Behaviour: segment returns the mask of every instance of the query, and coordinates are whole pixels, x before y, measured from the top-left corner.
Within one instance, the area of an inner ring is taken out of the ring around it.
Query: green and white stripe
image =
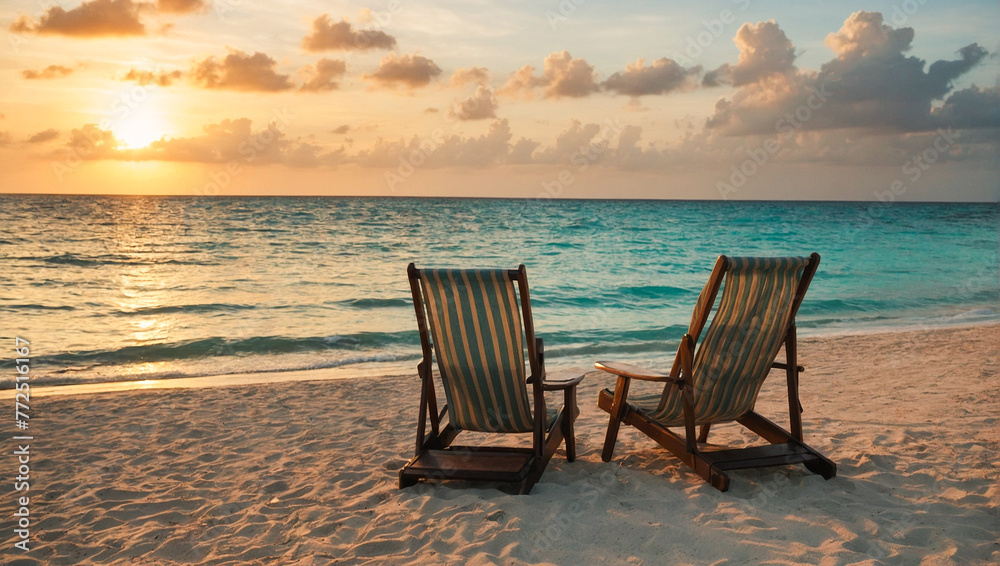
[[[717,312],[696,352],[693,364],[693,393],[696,424],[732,421],[752,410],[761,387],[782,344],[788,328],[796,291],[809,258],[770,258],[730,257]],[[657,407],[648,407],[648,414],[666,426],[683,425],[683,408],[681,395],[676,387],[667,386]],[[699,303],[698,308],[711,308],[711,306]]]
[[[433,344],[445,391],[451,424],[459,429],[490,432],[530,432],[533,428],[530,400],[525,382],[525,359],[521,320],[515,285],[506,270],[461,270],[421,269],[421,282]]]

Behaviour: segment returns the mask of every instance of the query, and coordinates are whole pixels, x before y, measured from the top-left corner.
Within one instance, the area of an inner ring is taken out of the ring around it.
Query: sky
[[[941,0],[819,1],[720,0],[713,2],[558,0],[330,1],[192,0],[4,0],[0,14],[0,192],[110,194],[460,196],[470,197],[917,201],[1000,201],[1000,6],[994,1],[945,2]]]

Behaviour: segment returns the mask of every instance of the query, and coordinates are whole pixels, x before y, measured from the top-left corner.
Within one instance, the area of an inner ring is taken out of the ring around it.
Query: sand
[[[807,441],[838,463],[838,476],[828,482],[797,465],[733,472],[730,492],[717,492],[638,431],[624,426],[612,463],[602,463],[599,453],[608,418],[595,406],[598,388],[614,385],[610,377],[591,372],[581,387],[577,462],[567,464],[561,449],[529,496],[511,495],[500,484],[438,483],[397,490],[397,471],[413,451],[418,383],[416,376],[38,397],[31,402],[30,552],[15,550],[12,526],[5,530],[4,564],[327,564],[331,563],[414,564],[980,564],[1000,562],[1000,382],[998,378],[1000,326],[956,329],[801,340],[803,418]],[[758,410],[786,423],[781,375],[776,373],[764,388]],[[736,425],[718,426],[711,440],[743,445],[752,439]],[[16,492],[5,488],[5,525],[9,525]],[[8,479],[16,464],[9,448],[3,461]]]

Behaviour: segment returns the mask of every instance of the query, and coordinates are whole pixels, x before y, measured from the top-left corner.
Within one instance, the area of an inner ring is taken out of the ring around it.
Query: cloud
[[[67,148],[79,158],[89,160],[108,159],[132,161],[165,161],[228,164],[233,162],[249,164],[264,164],[281,163],[293,166],[311,166],[323,164],[333,164],[340,160],[338,151],[321,153],[321,148],[310,143],[288,139],[276,121],[269,123],[266,128],[253,131],[250,118],[224,119],[220,123],[203,125],[203,135],[182,138],[165,138],[152,142],[146,147],[126,150],[123,143],[115,138],[112,132],[104,130],[93,124],[88,124],[79,129],[72,130]],[[278,120],[288,120],[282,116],[277,115]]]
[[[546,97],[556,98],[563,97],[584,97],[596,91],[598,86],[595,80],[594,67],[581,58],[575,60],[566,50],[558,53],[552,53],[545,59],[542,75],[546,82],[545,93]]]
[[[640,58],[636,63],[627,65],[625,72],[616,72],[600,85],[606,90],[614,91],[619,94],[636,97],[646,95],[665,94],[691,85],[694,79],[701,71],[700,65],[687,70],[676,62],[668,58],[657,59],[649,66],[644,66],[644,60]]]
[[[449,111],[449,116],[463,121],[470,120],[479,120],[492,118],[496,118],[497,101],[492,91],[484,85],[480,85],[472,96],[462,101],[454,103]]]
[[[421,167],[435,167],[460,166],[481,167],[507,162],[514,148],[521,147],[520,151],[532,142],[523,139],[513,146],[509,143],[512,136],[508,121],[504,119],[493,122],[486,134],[477,137],[445,136],[442,131],[438,130],[423,138],[414,136],[408,140],[390,141],[379,139],[371,149],[359,152],[352,160],[364,166],[396,168],[402,162],[413,163],[419,160]]]
[[[72,73],[74,69],[59,65],[51,65],[40,71],[28,70],[22,71],[22,77],[26,79],[52,79],[66,76]]]
[[[328,15],[324,14],[314,19],[311,32],[302,39],[302,46],[306,51],[317,52],[328,50],[353,50],[392,49],[396,44],[396,39],[380,30],[354,30],[346,18],[339,22],[334,24]]]
[[[585,97],[598,90],[598,86],[594,72],[594,67],[581,58],[575,59],[566,51],[552,53],[544,59],[542,77],[534,77],[534,67],[526,65],[513,74],[498,92],[513,97],[524,96],[531,99],[533,89],[541,87],[546,98],[576,97]]]
[[[722,83],[740,86],[757,82],[772,75],[794,74],[796,70],[794,63],[796,57],[794,46],[774,20],[768,20],[756,24],[744,23],[738,30],[733,42],[741,52],[736,65],[724,64],[718,68],[707,73],[703,81],[703,86],[716,86]]]
[[[959,59],[935,61],[925,73],[926,61],[905,54],[914,36],[910,27],[897,30],[882,23],[882,15],[874,12],[856,12],[849,17],[838,32],[828,35],[826,43],[837,55],[817,71],[800,71],[794,67],[794,49],[781,30],[767,22],[742,26],[736,37],[742,51],[738,63],[719,74],[739,88],[732,96],[718,101],[714,113],[706,122],[708,129],[726,135],[771,134],[842,128],[862,129],[870,132],[931,130],[947,125],[945,118],[989,114],[988,108],[973,109],[968,106],[989,104],[989,96],[978,93],[958,98],[948,112],[931,110],[952,91],[953,81],[984,60],[988,53],[975,43],[958,50]]]
[[[491,76],[490,71],[483,67],[474,67],[467,68],[460,68],[455,71],[451,78],[450,83],[452,87],[460,87],[470,83],[479,85],[488,84]]]
[[[207,7],[206,0],[157,0],[156,5],[157,11],[164,13],[184,14],[199,11]]]
[[[365,74],[362,78],[377,82],[385,86],[395,87],[400,84],[404,85],[412,89],[425,86],[435,77],[441,74],[442,70],[430,59],[417,55],[406,55],[398,57],[393,53],[381,59],[379,67],[371,74]]]
[[[168,161],[177,161],[219,163],[244,160],[241,152],[249,152],[253,149],[254,158],[269,162],[280,161],[277,157],[285,145],[284,134],[271,124],[267,129],[254,133],[251,128],[251,120],[247,118],[226,119],[216,124],[210,124],[203,126],[204,135],[186,138],[162,139],[151,143],[148,147],[129,151],[134,158]]]
[[[5,146],[10,144],[12,140],[11,134],[7,131],[0,131],[0,146]]]
[[[601,126],[594,123],[584,124],[578,120],[572,120],[569,127],[558,135],[554,146],[548,147],[538,153],[537,160],[546,163],[565,163],[582,148],[587,147],[591,141],[601,130]]]
[[[71,132],[69,142],[62,151],[53,153],[53,157],[59,158],[66,154],[72,159],[136,161],[160,161],[217,164],[229,172],[231,165],[256,165],[279,164],[295,167],[310,167],[339,164],[345,160],[343,147],[330,151],[303,139],[289,139],[281,129],[290,119],[286,112],[275,112],[274,120],[261,129],[253,130],[250,118],[225,119],[218,123],[203,126],[201,135],[178,138],[162,138],[142,148],[129,149],[110,132],[90,123]]]
[[[42,143],[56,139],[59,135],[59,131],[55,129],[48,129],[37,133],[31,136],[27,139],[27,143]]]
[[[313,74],[312,78],[300,87],[300,91],[310,91],[314,92],[336,90],[340,85],[335,81],[346,73],[346,64],[344,60],[323,58],[316,63],[315,68],[311,67],[307,67],[308,71]]]
[[[534,89],[545,85],[546,83],[544,79],[535,76],[535,68],[530,65],[525,65],[510,76],[508,80],[501,88],[497,90],[498,94],[506,95],[515,98],[523,95],[526,98],[532,98]]]
[[[92,0],[68,11],[59,6],[50,7],[36,22],[27,16],[22,16],[9,27],[11,31],[21,33],[30,32],[78,37],[123,36],[140,36],[146,34],[145,26],[139,21],[139,12],[143,5],[129,0]]]
[[[336,134],[345,134],[350,130],[350,126],[346,124],[339,126],[333,130],[331,130],[331,133]]]
[[[209,57],[196,64],[189,74],[192,80],[201,87],[212,89],[223,89],[243,91],[261,91],[270,92],[287,90],[293,87],[288,75],[278,74],[275,70],[277,62],[260,51],[250,55],[238,50],[229,53],[221,62],[214,57]]]
[[[179,79],[183,76],[182,72],[178,70],[167,72],[142,71],[133,68],[125,75],[120,79],[123,81],[133,81],[142,86],[154,84],[160,86],[169,86],[175,81]]]
[[[536,141],[522,137],[511,147],[506,160],[507,163],[516,164],[528,164],[533,163],[533,155],[535,151],[541,144]]]
[[[101,129],[96,124],[86,124],[82,127],[71,131],[68,143],[66,145],[75,157],[90,160],[115,158],[118,147],[123,145],[121,141],[117,140],[111,131]]]
[[[957,128],[976,129],[996,129],[1000,124],[1000,87],[987,88],[981,89],[973,85],[968,89],[954,92],[944,103],[941,108],[935,109],[932,113],[938,122]]]
[[[851,15],[838,32],[827,34],[824,44],[836,53],[841,60],[854,60],[867,57],[891,56],[909,50],[915,31],[911,28],[894,29],[883,23],[883,15],[878,12],[859,11]]]

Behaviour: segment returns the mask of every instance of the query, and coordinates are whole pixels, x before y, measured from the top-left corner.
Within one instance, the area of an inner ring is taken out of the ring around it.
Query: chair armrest
[[[775,369],[788,369],[788,364],[781,362],[773,362],[771,367]],[[801,365],[797,365],[796,368],[799,373],[805,372],[805,368]]]
[[[567,370],[548,374],[542,382],[543,390],[548,391],[566,390],[576,386],[583,380],[585,376],[582,371],[574,370]]]
[[[620,376],[647,381],[660,382],[666,382],[681,385],[685,383],[683,379],[669,376],[669,375],[645,369],[630,364],[619,362],[599,361],[595,363],[595,368]]]

